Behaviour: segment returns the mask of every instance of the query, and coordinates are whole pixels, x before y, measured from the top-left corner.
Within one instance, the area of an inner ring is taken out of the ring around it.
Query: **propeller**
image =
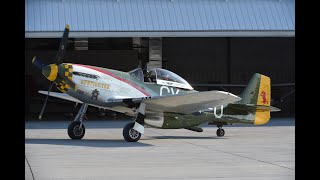
[[[59,49],[56,55],[55,60],[56,64],[60,64],[65,54],[67,45],[69,32],[70,26],[68,25],[66,25],[62,38],[60,42]]]
[[[51,81],[51,84],[49,86],[48,93],[39,116],[39,120],[43,119],[42,118],[43,113],[46,106],[49,95],[53,87],[55,81],[59,76],[58,71],[58,67],[61,63],[66,51],[68,41],[69,31],[70,28],[69,25],[66,25],[62,38],[60,42],[58,51],[55,57],[54,62],[53,64],[49,64],[49,65],[42,63],[40,59],[35,56],[32,60],[32,63],[37,67],[42,70],[42,74],[49,80]],[[69,81],[67,82],[73,85],[75,84],[71,81]],[[62,78],[60,77],[60,79],[64,79]]]
[[[43,119],[42,118],[43,113],[46,106],[49,95],[49,94],[51,91],[54,84],[52,81],[51,84],[49,86],[48,93],[45,100],[44,104],[41,111],[39,115],[39,120]]]
[[[42,62],[40,61],[42,60],[38,59],[35,55],[32,60],[32,62],[37,68],[42,69],[46,66],[48,65],[46,64],[45,64]]]
[[[65,54],[68,41],[69,32],[70,26],[68,25],[66,25],[62,38],[60,42],[58,51],[54,60],[55,63],[53,64],[57,65],[61,64],[61,62]],[[34,56],[33,60],[32,58],[32,63],[37,67],[40,69],[42,69],[47,66],[48,66],[48,64],[44,64],[38,57]]]

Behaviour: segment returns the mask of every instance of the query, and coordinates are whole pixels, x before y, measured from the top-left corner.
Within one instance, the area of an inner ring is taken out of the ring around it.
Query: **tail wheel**
[[[220,128],[219,128],[216,133],[218,137],[222,137],[226,134],[225,133],[224,129]]]
[[[82,139],[84,137],[85,133],[85,127],[82,123],[82,126],[80,121],[74,121],[71,123],[70,124],[68,128],[68,134],[71,139]],[[80,126],[81,124],[81,128]]]
[[[141,133],[140,133],[137,131],[133,129],[134,125],[134,122],[132,122],[127,124],[126,124],[124,128],[123,129],[123,135],[124,139],[128,142],[137,142],[141,137]]]

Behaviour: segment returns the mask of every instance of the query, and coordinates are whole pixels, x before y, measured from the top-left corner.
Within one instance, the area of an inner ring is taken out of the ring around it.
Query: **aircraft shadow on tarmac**
[[[217,137],[211,136],[213,137],[209,136],[204,137],[198,136],[150,136],[150,139],[229,139],[225,137]]]
[[[98,147],[110,148],[117,147],[141,147],[154,146],[152,145],[139,142],[126,142],[125,140],[121,139],[106,139],[108,140],[102,139],[84,139],[80,140],[62,139],[43,139],[27,138],[29,139],[25,139],[25,144],[40,144],[57,145],[76,146]]]
[[[72,121],[29,121],[25,123],[25,129],[67,129],[69,125]],[[87,129],[91,129],[110,128],[122,128],[128,123],[133,121],[127,120],[110,121],[106,120],[107,121],[84,121],[85,126]]]
[[[29,121],[25,123],[25,129],[67,129],[71,121]],[[84,123],[86,127],[86,128],[90,129],[111,128],[121,128],[121,129],[128,123],[133,121],[129,120],[114,120],[98,121],[92,120],[94,121],[85,121]],[[294,118],[272,118],[267,124],[263,125],[258,125],[261,126],[295,126],[295,122]],[[255,127],[254,125],[238,124],[233,124],[235,125],[225,126],[226,127]],[[208,127],[210,126],[205,123],[200,126],[202,127]]]

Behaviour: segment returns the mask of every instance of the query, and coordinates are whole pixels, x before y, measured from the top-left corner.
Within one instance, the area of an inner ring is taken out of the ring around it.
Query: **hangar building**
[[[272,83],[272,94],[273,100],[282,111],[276,115],[294,115],[295,109],[294,87],[295,79],[295,0],[290,0],[25,0],[25,45],[26,113],[36,113],[40,111],[43,102],[44,96],[37,93],[38,89],[44,90],[48,89],[48,82],[37,68],[33,67],[31,63],[32,57],[36,55],[45,62],[52,62],[59,45],[63,30],[66,24],[70,24],[69,44],[64,61],[105,67],[124,71],[128,71],[138,67],[146,68],[161,67],[173,71],[184,78],[198,90],[224,89],[236,94],[241,92],[253,73],[258,72],[271,77]],[[51,99],[45,112],[62,112],[71,110],[64,107],[65,103]],[[63,105],[57,108],[57,102]],[[216,85],[224,83],[223,87]]]

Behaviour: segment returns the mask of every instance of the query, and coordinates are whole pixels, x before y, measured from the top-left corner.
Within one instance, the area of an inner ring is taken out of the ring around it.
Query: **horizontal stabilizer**
[[[253,111],[260,110],[269,110],[270,112],[274,112],[281,111],[281,109],[275,107],[262,105],[246,104],[231,104],[227,105],[229,106],[236,109],[243,110]]]

